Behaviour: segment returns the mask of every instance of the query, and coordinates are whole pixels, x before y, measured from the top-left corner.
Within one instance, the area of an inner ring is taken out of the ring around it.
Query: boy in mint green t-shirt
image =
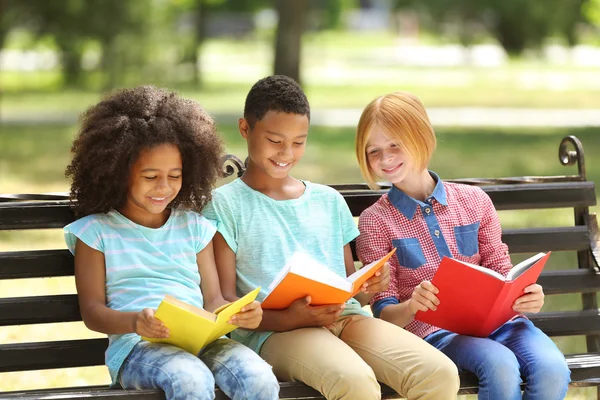
[[[259,286],[263,288],[257,299],[265,299],[267,287],[294,252],[303,250],[343,277],[355,271],[349,243],[360,233],[343,198],[335,189],[294,178],[288,174],[304,153],[309,130],[310,110],[306,95],[293,79],[283,76],[271,76],[257,81],[246,98],[244,117],[239,120],[239,131],[248,144],[248,166],[242,177],[215,190],[212,201],[202,212],[206,217],[217,221],[217,233],[214,239],[214,249],[223,295],[228,300],[234,300]],[[309,297],[298,299],[285,310],[264,310],[262,323],[255,331],[234,331],[232,337],[253,349],[271,364],[278,379],[286,381],[301,381],[321,392],[328,399],[381,399],[379,380],[409,399],[455,399],[459,384],[457,369],[449,359],[433,347],[401,328],[372,317],[361,309],[361,304],[367,304],[373,294],[387,289],[390,274],[387,265],[367,282],[360,294],[345,304],[312,306]]]

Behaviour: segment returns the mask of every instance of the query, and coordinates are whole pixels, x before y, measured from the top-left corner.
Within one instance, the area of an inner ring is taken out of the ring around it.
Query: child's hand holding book
[[[139,335],[151,338],[168,338],[170,334],[169,329],[164,324],[164,323],[154,316],[155,310],[147,308],[136,314],[133,322],[134,332]]]
[[[339,304],[320,305],[314,306],[310,304],[312,300],[310,295],[296,300],[285,310],[289,321],[292,325],[292,329],[307,327],[319,327],[331,325],[333,323],[339,318],[345,307],[345,303]]]
[[[361,285],[360,291],[364,293],[373,294],[380,292],[387,291],[389,287],[390,279],[390,266],[387,261],[374,275]]]
[[[544,303],[545,294],[544,294],[542,286],[538,284],[534,284],[527,286],[524,290],[524,294],[515,300],[513,307],[513,311],[520,313],[538,313],[541,309]]]
[[[408,307],[413,317],[418,311],[425,312],[429,310],[436,311],[440,301],[438,297],[436,296],[439,292],[438,288],[433,285],[430,281],[422,281],[419,285],[415,287],[410,299],[408,301]]]
[[[258,301],[254,300],[254,301],[241,308],[240,312],[236,313],[229,319],[228,323],[246,329],[256,329],[259,325],[262,319],[263,311]]]

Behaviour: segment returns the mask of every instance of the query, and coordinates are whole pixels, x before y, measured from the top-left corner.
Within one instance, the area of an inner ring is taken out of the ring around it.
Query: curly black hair
[[[268,111],[275,111],[302,115],[306,115],[310,122],[310,106],[305,94],[297,82],[291,78],[283,75],[272,75],[264,78],[258,81],[253,85],[248,94],[245,101],[244,117],[252,129],[256,122],[262,119]]]
[[[181,207],[200,211],[211,198],[211,191],[220,174],[223,143],[217,135],[214,121],[197,102],[179,97],[176,93],[151,86],[141,86],[111,93],[97,104],[90,107],[82,116],[80,129],[71,149],[73,158],[64,175],[71,180],[71,205],[76,215],[80,217],[96,213],[103,213],[119,208],[126,203],[130,170],[142,150],[165,144],[173,144],[179,148],[182,159],[182,187],[176,198],[171,202],[170,207]]]

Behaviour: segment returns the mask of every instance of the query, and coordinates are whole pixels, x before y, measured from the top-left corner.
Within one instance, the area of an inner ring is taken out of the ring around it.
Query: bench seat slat
[[[69,399],[82,400],[87,399],[102,400],[131,399],[164,400],[164,393],[154,390],[120,390],[110,389],[105,386],[93,386],[95,387],[77,388],[51,389],[0,393],[0,400],[28,399]],[[565,356],[571,372],[571,379],[576,382],[576,386],[586,386],[586,381],[590,381],[589,385],[596,385],[597,376],[600,376],[600,353],[589,353]],[[301,383],[280,382],[280,399],[315,399],[322,398],[315,390]],[[474,375],[470,373],[460,373],[461,389],[459,394],[473,394],[477,392],[477,381]],[[393,390],[382,384],[383,398],[395,397]],[[216,400],[222,400],[227,399],[221,391],[216,389]]]

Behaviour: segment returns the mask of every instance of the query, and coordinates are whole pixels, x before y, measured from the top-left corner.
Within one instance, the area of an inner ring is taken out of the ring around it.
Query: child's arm
[[[199,271],[201,278],[201,288],[204,300],[204,308],[210,311],[213,311],[224,304],[228,303],[227,300],[234,301],[237,297],[233,298],[230,293],[230,297],[226,300],[222,294],[222,290],[218,273],[215,261],[215,253],[213,249],[213,243],[215,239],[207,244],[208,245],[197,254],[197,262]],[[262,310],[258,301],[255,301],[243,307],[240,312],[234,315],[229,322],[237,326],[247,329],[253,329],[257,327],[262,317]]]
[[[122,312],[110,309],[106,306],[105,287],[105,261],[103,253],[90,247],[81,241],[77,240],[75,250],[75,278],[80,310],[84,323],[89,329],[106,334],[118,334],[135,333],[148,337],[160,338],[169,336],[168,330],[158,319],[154,318],[154,310],[146,309],[141,312]]]
[[[436,295],[439,291],[430,281],[422,281],[412,292],[411,298],[401,303],[390,304],[385,306],[381,309],[379,317],[382,319],[402,327],[404,327],[414,320],[417,311],[421,311],[425,312],[429,310],[436,311],[439,304],[439,300]],[[378,307],[377,301],[372,308]],[[385,302],[386,299],[382,299],[381,302]]]
[[[263,331],[287,331],[303,327],[314,326],[325,326],[334,322],[339,316],[343,310],[344,305],[310,306],[310,298],[303,298],[297,300],[285,310],[263,310],[262,320],[256,330]],[[237,299],[236,290],[236,256],[221,234],[217,232],[214,238],[215,257],[222,293],[226,300],[233,301]]]

